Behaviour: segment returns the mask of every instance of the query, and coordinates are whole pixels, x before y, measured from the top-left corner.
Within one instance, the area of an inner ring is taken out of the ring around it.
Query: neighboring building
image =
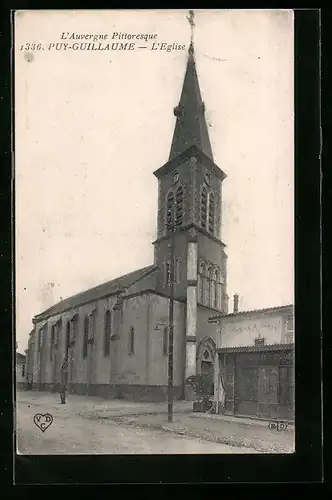
[[[265,418],[274,418],[290,420],[294,420],[294,309],[291,305],[251,311],[237,312],[237,304],[232,314],[212,316],[209,321],[217,324],[217,342],[207,341],[206,350],[202,354],[201,358],[211,363],[208,367],[201,367],[201,371],[213,370],[215,407],[221,412]],[[235,304],[239,301],[235,295]]]
[[[16,385],[17,389],[21,390],[25,388],[26,376],[26,356],[20,353],[16,352]]]
[[[26,378],[25,383],[26,381],[26,389],[31,391],[33,382],[34,358],[34,342],[35,338],[34,331],[33,329],[29,334],[28,347],[26,351],[26,368],[25,372]]]

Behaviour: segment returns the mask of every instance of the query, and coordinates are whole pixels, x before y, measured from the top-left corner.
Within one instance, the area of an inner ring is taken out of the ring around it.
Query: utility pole
[[[169,285],[170,289],[169,312],[169,327],[168,331],[169,335],[168,348],[168,421],[173,423],[173,345],[174,323],[174,246],[175,214],[173,213],[170,227],[171,233],[171,253],[169,269]],[[175,212],[175,205],[173,208],[174,212]]]

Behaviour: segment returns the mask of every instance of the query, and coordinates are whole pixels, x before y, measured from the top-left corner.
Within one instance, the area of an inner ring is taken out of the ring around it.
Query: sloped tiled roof
[[[236,313],[220,314],[209,317],[209,320],[219,319],[226,318],[242,316],[259,313],[270,313],[282,311],[290,308],[294,308],[294,305],[290,304],[286,305],[278,306],[267,308],[261,309],[257,309],[244,311],[240,311]]]
[[[57,314],[69,309],[74,308],[80,305],[100,299],[100,298],[114,294],[140,280],[154,271],[158,267],[154,265],[150,265],[117,278],[85,291],[65,299],[61,301],[34,317],[35,322]]]
[[[26,358],[26,356],[18,352],[16,352],[16,359],[17,361],[21,361],[24,362]]]

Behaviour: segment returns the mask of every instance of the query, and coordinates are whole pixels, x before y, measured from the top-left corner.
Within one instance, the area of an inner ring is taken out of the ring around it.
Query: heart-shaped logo
[[[39,414],[35,414],[33,419],[36,426],[43,432],[53,423],[53,416],[48,413],[44,414],[37,413]]]

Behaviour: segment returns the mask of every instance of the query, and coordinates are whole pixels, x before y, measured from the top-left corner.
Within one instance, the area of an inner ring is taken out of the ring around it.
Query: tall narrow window
[[[166,220],[167,230],[170,231],[173,225],[174,221],[174,196],[172,192],[169,192],[167,196],[166,209]]]
[[[209,281],[209,272],[208,268],[205,268],[205,271],[202,278],[203,286],[203,299],[202,303],[205,305],[209,305],[209,296],[210,292]]]
[[[51,336],[50,353],[50,361],[52,361],[53,356],[53,352],[55,341],[56,327],[57,326],[53,325],[51,327]]]
[[[108,309],[105,313],[104,335],[104,354],[105,356],[109,356],[110,352],[110,347],[111,327],[111,313]]]
[[[93,310],[90,315],[89,318],[89,339],[93,339],[95,335],[96,325],[96,312],[97,311]]]
[[[60,337],[62,325],[61,318],[55,325],[55,341],[54,339],[55,348],[57,348],[60,342]]]
[[[210,268],[209,276],[210,292],[210,299],[209,297],[211,307],[214,308],[216,307],[216,273],[214,269],[212,268]]]
[[[220,271],[219,268],[216,272],[216,288],[215,292],[216,300],[216,308],[219,310],[221,310],[222,298],[222,280]]]
[[[208,231],[212,233],[214,233],[215,219],[215,210],[214,197],[212,193],[209,194],[208,213]]]
[[[70,336],[71,332],[70,321],[67,321],[66,330],[66,350],[69,346],[70,342]]]
[[[179,186],[176,192],[176,222],[175,224],[177,229],[181,227],[183,223],[183,209],[184,195],[184,191],[182,186]]]
[[[77,313],[72,319],[71,332],[70,336],[71,340],[73,343],[76,341],[77,333],[78,315]]]
[[[166,326],[163,331],[163,354],[165,357],[168,353],[168,329]]]
[[[22,364],[22,368],[21,375],[23,378],[25,375],[25,364]]]
[[[43,338],[43,328],[40,328],[38,331],[38,351],[40,351],[42,346],[43,341],[42,336]]]
[[[52,325],[51,330],[51,345],[55,343],[55,334],[56,326],[54,325]]]
[[[286,343],[292,343],[294,340],[294,320],[293,315],[289,315],[287,319],[287,325],[286,339]]]
[[[131,327],[129,333],[129,354],[132,355],[134,354],[134,329],[135,328]]]
[[[205,187],[203,187],[201,193],[200,213],[201,225],[204,229],[206,229],[207,209],[207,191]]]
[[[178,284],[179,282],[180,284],[180,258],[178,257],[176,258],[175,259],[175,263],[174,261],[175,266],[174,273],[174,282]]]
[[[165,284],[166,286],[170,286],[171,282],[171,263],[170,261],[166,261],[165,264]]]
[[[87,316],[84,319],[83,345],[83,358],[87,358],[88,346],[89,326],[89,320]]]
[[[199,268],[198,279],[198,302],[203,303],[204,301],[204,290],[205,270],[205,264],[204,262],[200,262]]]

